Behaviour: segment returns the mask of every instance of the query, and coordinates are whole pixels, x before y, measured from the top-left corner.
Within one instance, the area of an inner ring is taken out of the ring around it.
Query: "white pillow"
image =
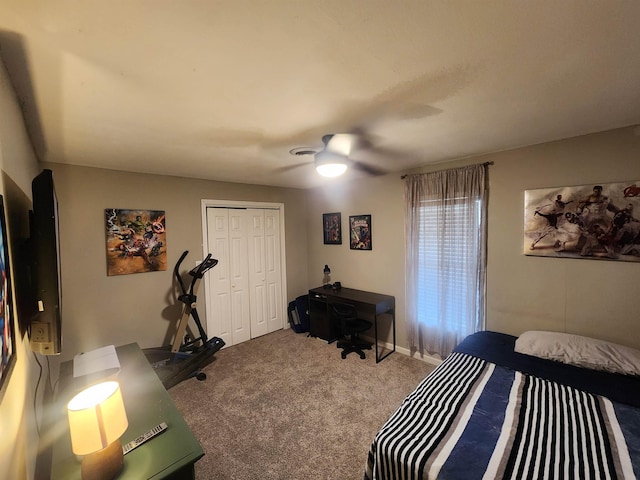
[[[521,353],[586,368],[630,375],[640,375],[640,350],[604,341],[582,336],[557,332],[541,331],[527,331],[517,338],[514,351]]]

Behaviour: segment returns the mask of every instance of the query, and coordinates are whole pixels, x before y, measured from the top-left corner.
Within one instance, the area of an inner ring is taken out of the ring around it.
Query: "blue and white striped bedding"
[[[470,354],[457,351],[452,354],[410,394],[377,434],[371,446],[365,470],[365,480],[459,479],[634,479],[640,474],[640,408],[612,400],[604,396],[508,368]]]

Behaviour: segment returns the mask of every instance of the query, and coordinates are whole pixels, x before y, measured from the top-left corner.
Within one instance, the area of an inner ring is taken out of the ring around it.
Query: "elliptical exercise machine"
[[[206,272],[217,265],[218,261],[210,254],[199,264],[188,272],[192,279],[188,290],[178,269],[189,252],[185,250],[174,267],[174,274],[182,293],[178,296],[178,300],[183,303],[182,314],[176,330],[174,339],[172,344],[165,347],[145,349],[144,353],[159,377],[166,389],[168,389],[184,380],[194,377],[201,381],[206,380],[206,373],[200,369],[213,361],[213,355],[225,345],[224,341],[217,337],[208,339],[201,322],[196,308],[197,300],[197,293],[201,280]],[[189,321],[192,316],[197,329],[197,336],[190,330]]]

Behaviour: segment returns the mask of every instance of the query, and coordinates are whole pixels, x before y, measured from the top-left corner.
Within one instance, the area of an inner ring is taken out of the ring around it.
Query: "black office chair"
[[[344,360],[348,354],[352,352],[358,353],[361,359],[365,358],[364,349],[371,350],[372,343],[360,339],[359,334],[368,330],[374,325],[370,321],[359,318],[356,310],[353,305],[340,303],[332,303],[331,306],[334,317],[338,323],[339,330],[343,338],[337,342],[337,347],[342,349],[341,355]]]

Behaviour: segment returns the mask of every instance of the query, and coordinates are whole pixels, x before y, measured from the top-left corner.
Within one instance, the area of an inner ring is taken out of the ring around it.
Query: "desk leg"
[[[374,314],[374,327],[375,345],[376,363],[378,363],[388,356],[396,350],[396,336],[395,313],[395,308],[394,308],[385,313],[390,313],[392,320],[393,347],[391,350],[381,357],[379,356],[378,347],[378,316]]]
[[[379,360],[378,345],[378,318],[377,314],[374,314],[374,333],[375,353],[376,363],[379,363],[380,359]]]

